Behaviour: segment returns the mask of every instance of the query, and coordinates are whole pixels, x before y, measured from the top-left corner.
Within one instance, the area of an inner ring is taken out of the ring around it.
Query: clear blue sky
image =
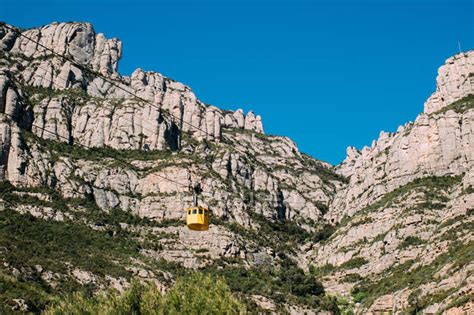
[[[435,88],[437,69],[448,57],[458,51],[458,40],[465,51],[474,48],[474,1],[439,0],[367,1],[240,0],[188,1],[181,0],[157,1],[47,1],[0,0],[0,19],[20,27],[28,28],[56,21],[85,21],[93,23],[96,31],[105,33],[107,37],[119,37],[123,42],[123,55],[120,65],[120,73],[128,75],[137,67],[156,71],[190,86],[202,101],[227,109],[252,109],[263,117],[266,133],[288,136],[295,140],[301,150],[317,158],[336,164],[344,158],[346,146],[352,145],[360,148],[376,138],[381,130],[394,131],[401,124],[414,119],[422,110],[424,101]]]

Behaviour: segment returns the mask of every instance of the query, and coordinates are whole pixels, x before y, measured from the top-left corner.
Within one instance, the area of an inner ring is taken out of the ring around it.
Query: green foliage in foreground
[[[233,296],[229,288],[223,279],[197,273],[178,278],[178,280],[166,294],[162,295],[156,286],[151,284],[141,285],[135,282],[130,288],[121,294],[114,291],[110,291],[104,294],[89,298],[82,294],[78,293],[58,302],[53,306],[47,309],[45,315],[76,314],[100,314],[104,315],[121,314],[141,314],[145,315],[154,314],[242,314],[246,313],[245,305]]]
[[[307,304],[318,305],[308,300],[312,298],[317,300],[324,295],[324,288],[313,275],[305,273],[290,259],[286,258],[281,261],[282,267],[277,269],[270,265],[263,265],[247,269],[241,266],[227,266],[221,269],[217,264],[207,267],[202,271],[212,274],[216,274],[224,277],[232,290],[246,294],[258,294],[267,296],[279,302],[290,302],[291,297],[301,303],[299,304]]]

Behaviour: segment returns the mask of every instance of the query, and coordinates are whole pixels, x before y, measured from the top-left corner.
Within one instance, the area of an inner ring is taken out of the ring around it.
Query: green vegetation
[[[310,156],[302,152],[301,157],[301,161],[307,166],[309,170],[315,173],[322,179],[324,183],[332,186],[331,181],[339,181],[344,183],[348,183],[348,179],[334,172],[331,168],[324,166],[321,162],[314,159]]]
[[[447,305],[445,309],[447,310],[451,308],[463,306],[464,305],[470,301],[474,301],[474,294],[467,294],[458,297],[453,300]]]
[[[474,108],[474,94],[471,94],[467,96],[447,106],[446,106],[431,115],[437,115],[445,113],[450,110],[452,110],[456,112],[457,113],[462,113],[466,112],[466,111]]]
[[[466,216],[463,215],[456,217],[461,220],[458,220],[459,224],[455,225],[448,229],[442,234],[437,236],[439,239],[444,240],[456,241],[465,232],[469,233],[470,232],[474,230],[474,221],[463,220]]]
[[[448,263],[452,263],[452,269],[456,270],[468,264],[474,260],[474,240],[465,244],[458,242],[451,245],[448,252],[440,255],[429,265],[420,266],[410,269],[415,264],[415,260],[411,260],[399,265],[394,266],[384,273],[384,276],[379,279],[373,279],[367,278],[362,281],[353,289],[352,294],[354,298],[358,297],[367,306],[371,304],[375,299],[385,294],[399,290],[406,287],[411,288],[417,288],[421,285],[431,281],[436,273]]]
[[[352,223],[352,227],[355,227],[360,225],[372,223],[373,222],[373,218],[371,217],[364,217]]]
[[[98,226],[108,226],[111,228],[120,229],[120,223],[124,223],[135,226],[146,226],[159,227],[178,226],[182,224],[181,220],[167,219],[159,222],[140,217],[130,212],[116,208],[110,209],[107,212],[99,208],[89,195],[86,199],[65,199],[56,191],[48,187],[13,187],[8,181],[0,181],[0,196],[3,200],[12,205],[20,205],[18,204],[48,207],[58,211],[72,214],[77,221],[83,219],[89,223]],[[48,200],[42,200],[30,194],[39,193],[48,197]],[[77,209],[82,209],[86,211],[77,211]]]
[[[202,314],[204,309],[206,314],[242,314],[246,313],[245,305],[234,296],[223,279],[197,273],[192,273],[186,276],[178,278],[176,282],[166,294],[162,295],[157,287],[152,284],[142,285],[135,281],[131,287],[121,294],[114,291],[109,291],[104,294],[91,297],[78,293],[57,302],[46,311],[45,315],[80,314],[102,314],[107,315],[124,314],[140,314],[144,315],[161,314]]]
[[[363,279],[359,274],[352,273],[348,273],[350,274],[345,275],[343,279],[344,282],[347,282],[352,283],[357,282]]]
[[[44,139],[26,131],[22,131],[23,137],[29,142],[34,142],[47,149],[51,152],[53,161],[57,160],[61,157],[66,156],[74,160],[83,159],[93,161],[103,161],[104,158],[113,159],[116,163],[125,160],[128,162],[135,160],[153,161],[158,160],[168,160],[173,158],[173,153],[170,151],[158,151],[158,150],[146,152],[142,150],[120,150],[111,148],[106,146],[102,147],[87,148],[76,145],[71,145],[64,142]],[[127,166],[133,168],[129,163]]]
[[[297,221],[289,220],[272,220],[265,217],[261,214],[251,211],[247,212],[254,222],[259,224],[258,230],[251,229],[247,229],[238,224],[226,222],[217,218],[213,219],[213,223],[219,225],[223,225],[236,234],[244,236],[244,238],[252,240],[260,247],[276,248],[277,253],[294,253],[294,247],[307,242],[321,242],[326,240],[334,233],[335,229],[334,225],[325,224],[323,225],[308,221],[307,223],[314,226],[316,230],[315,232],[309,232],[300,226]]]
[[[26,268],[32,269],[36,265],[47,266],[52,272],[66,272],[67,268],[64,263],[69,262],[81,269],[101,276],[110,275],[117,277],[129,277],[129,272],[113,261],[123,262],[128,264],[131,257],[137,256],[139,249],[139,244],[125,235],[118,233],[112,236],[108,231],[95,231],[84,225],[67,222],[60,222],[38,219],[28,214],[23,215],[11,210],[7,209],[0,213],[0,247],[6,249],[3,258],[5,262],[19,269]]]
[[[12,300],[19,297],[24,298],[32,310],[40,310],[51,301],[52,296],[60,293],[77,291],[90,292],[90,287],[81,285],[68,275],[71,267],[78,268],[92,273],[100,278],[106,275],[128,278],[132,275],[123,267],[131,264],[130,258],[138,256],[140,245],[123,233],[113,233],[109,230],[101,231],[92,230],[84,225],[66,221],[62,222],[48,221],[36,218],[28,214],[20,214],[7,208],[0,212],[0,246],[2,253],[2,263],[22,271],[20,275],[16,277],[8,276],[10,272],[6,269],[0,270],[0,304],[6,306],[13,304]],[[57,273],[62,275],[57,281],[57,285],[53,288],[41,278],[37,265],[53,274]],[[0,306],[0,313],[7,312]]]
[[[431,305],[442,302],[444,300],[450,295],[456,291],[456,288],[454,288],[444,291],[444,290],[433,292],[429,292],[425,295],[421,297],[421,290],[417,289],[412,292],[408,298],[409,303],[409,307],[404,311],[408,314],[418,314],[422,310]]]
[[[315,267],[314,265],[310,265],[309,267],[309,271],[313,276],[317,278],[322,277],[336,270],[336,268],[334,265],[330,264],[326,264],[320,267]]]
[[[241,266],[228,266],[223,269],[218,268],[219,264],[205,268],[206,271],[223,276],[227,281],[232,289],[239,292],[250,294],[261,294],[280,299],[286,300],[285,296],[291,294],[301,297],[309,297],[315,295],[324,295],[324,290],[321,284],[310,274],[306,274],[292,261],[288,258],[283,258],[282,267],[278,269],[268,265],[259,266],[254,268],[248,269]]]
[[[328,301],[324,294],[323,287],[312,273],[305,273],[290,259],[284,255],[280,255],[281,263],[279,268],[269,264],[263,264],[248,269],[240,265],[234,264],[226,266],[225,261],[220,262],[218,261],[212,265],[203,269],[203,272],[219,276],[225,279],[232,291],[238,292],[247,295],[257,294],[268,297],[279,303],[288,303],[304,305],[308,305],[312,307],[325,309],[334,307],[334,305]]]
[[[48,287],[44,282],[39,279],[37,275],[33,274],[31,278],[26,280],[20,280],[6,272],[3,267],[0,270],[0,314],[10,314],[12,309],[16,304],[13,300],[20,297],[25,300],[28,305],[30,311],[36,313],[40,312],[52,299],[52,297],[48,291]]]
[[[409,236],[404,239],[404,240],[398,247],[398,249],[405,249],[411,246],[415,246],[425,244],[426,242],[418,237],[414,236]]]
[[[368,294],[367,292],[361,290],[360,287],[356,287],[351,293],[352,293],[352,296],[355,303],[360,303],[364,301],[367,298]]]
[[[31,270],[33,275],[26,278],[8,276],[9,270],[0,271],[0,279],[10,279],[0,281],[0,302],[11,308],[14,299],[19,297],[24,298],[31,309],[40,311],[62,294],[76,292],[75,298],[88,297],[94,289],[95,285],[81,285],[70,275],[71,267],[92,273],[102,284],[106,275],[131,279],[131,273],[124,267],[134,265],[134,261],[141,261],[160,278],[159,271],[163,270],[175,275],[187,276],[188,271],[176,264],[150,258],[142,255],[140,251],[144,249],[162,250],[160,238],[173,239],[174,235],[146,234],[129,229],[122,228],[121,222],[132,226],[155,227],[183,224],[175,220],[155,222],[118,209],[111,209],[107,212],[101,210],[90,199],[64,199],[55,191],[47,187],[31,188],[15,188],[7,182],[0,182],[0,197],[10,205],[32,205],[50,208],[74,216],[61,222],[42,220],[27,214],[21,214],[10,209],[0,212],[0,248],[6,248],[5,262],[10,266],[23,270]],[[229,283],[230,289],[243,297],[252,294],[257,294],[269,297],[280,303],[292,303],[320,308],[337,310],[337,302],[324,296],[324,290],[314,274],[304,272],[287,256],[299,243],[311,239],[311,234],[291,221],[270,221],[256,214],[256,218],[263,228],[259,232],[244,228],[236,224],[222,223],[242,236],[261,243],[260,245],[275,249],[277,266],[263,260],[262,264],[247,270],[239,259],[221,264],[217,263],[202,270],[204,274],[221,276]],[[59,285],[53,288],[41,278],[35,267],[40,266],[48,272],[60,274]],[[34,193],[39,193],[48,198],[41,200]],[[95,231],[90,226],[99,227]],[[204,253],[204,248],[196,252]],[[162,279],[166,284],[170,280]]]
[[[403,204],[402,197],[409,193],[411,193],[416,190],[423,192],[426,202],[419,205],[419,207],[431,207],[434,201],[446,202],[447,198],[442,193],[451,187],[461,182],[463,175],[457,176],[442,176],[440,177],[434,176],[419,178],[384,195],[381,199],[359,211],[358,215],[361,215],[392,206],[396,204]],[[440,207],[435,205],[434,208],[438,208]]]
[[[365,258],[359,257],[355,257],[341,264],[340,268],[343,269],[352,269],[360,267],[368,263],[368,262]]]
[[[25,95],[33,106],[37,105],[44,99],[50,99],[56,97],[66,97],[72,101],[76,104],[80,104],[84,103],[88,99],[93,99],[82,89],[77,88],[59,89],[55,89],[51,88],[41,87],[22,85],[21,89],[25,94]]]

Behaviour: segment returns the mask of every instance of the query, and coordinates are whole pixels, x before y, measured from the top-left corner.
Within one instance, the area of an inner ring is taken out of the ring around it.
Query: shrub
[[[404,239],[404,240],[398,247],[398,249],[404,249],[409,247],[412,246],[420,245],[425,243],[425,241],[415,236],[409,236]]]
[[[443,108],[432,114],[430,115],[437,115],[442,114],[448,111],[448,110],[452,110],[456,112],[457,113],[463,113],[468,110],[474,108],[474,94],[470,94],[465,97]]]
[[[364,303],[367,306],[380,296],[408,287],[411,288],[416,288],[425,283],[429,282],[438,271],[448,263],[452,264],[453,268],[462,268],[474,260],[474,241],[469,241],[468,243],[455,242],[451,246],[448,252],[440,255],[428,265],[418,266],[417,268],[411,269],[415,261],[411,260],[404,263],[396,265],[384,272],[384,276],[374,281],[367,279],[365,283],[355,288],[352,293],[354,295],[362,291],[365,294]]]
[[[351,273],[344,276],[343,281],[346,282],[352,283],[357,282],[361,280],[362,280],[362,278],[359,274]]]
[[[336,229],[336,227],[332,225],[328,224],[324,224],[319,230],[312,235],[312,241],[315,242],[323,242],[327,240],[332,235],[333,235]]]
[[[214,314],[240,314],[245,312],[245,308],[232,294],[225,281],[221,278],[216,278],[209,275],[205,275],[201,273],[194,273],[186,277],[179,278],[175,284],[164,298],[162,307],[165,313],[172,314],[197,314],[201,313]]]
[[[341,264],[340,268],[343,269],[350,269],[357,268],[361,266],[366,264],[368,262],[365,258],[359,257],[355,257]]]
[[[326,264],[320,267],[317,267],[313,265],[310,265],[309,267],[309,273],[315,277],[320,277],[328,274],[334,271],[336,268],[334,265],[330,264]]]
[[[178,279],[168,292],[163,296],[154,284],[141,285],[137,282],[133,282],[129,289],[120,294],[111,290],[104,294],[100,294],[89,299],[83,293],[76,293],[57,302],[46,310],[45,315],[74,314],[95,314],[112,315],[141,314],[146,315],[153,314],[242,314],[246,312],[244,305],[233,296],[229,288],[223,279],[196,272]]]

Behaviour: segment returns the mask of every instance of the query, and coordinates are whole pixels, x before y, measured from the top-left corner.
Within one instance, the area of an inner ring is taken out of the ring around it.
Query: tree
[[[59,301],[45,311],[46,315],[70,314],[75,315],[91,314],[118,315],[135,314],[139,315],[178,314],[245,314],[246,310],[243,304],[233,296],[229,288],[223,279],[196,272],[177,279],[175,283],[163,297],[157,287],[152,284],[143,285],[135,281],[127,290],[120,294],[116,291],[111,291],[89,298],[81,293],[76,293],[71,296]]]

